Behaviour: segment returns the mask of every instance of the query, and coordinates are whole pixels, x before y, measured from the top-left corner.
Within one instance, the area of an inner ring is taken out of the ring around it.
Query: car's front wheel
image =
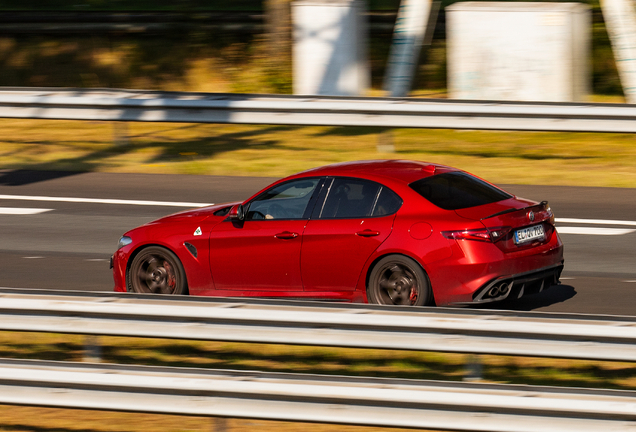
[[[425,273],[419,264],[412,259],[402,255],[389,255],[377,262],[370,274],[367,290],[368,303],[391,305],[422,306],[429,304],[432,299],[430,284]]]
[[[128,291],[139,293],[170,294],[185,294],[187,290],[187,284],[184,270],[177,256],[169,250],[162,247],[154,246],[150,246],[140,251],[134,258],[127,273],[127,285]]]

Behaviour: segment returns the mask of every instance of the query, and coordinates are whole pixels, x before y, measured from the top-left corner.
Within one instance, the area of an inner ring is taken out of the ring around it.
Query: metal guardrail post
[[[123,145],[129,145],[129,129],[128,122],[119,122],[115,121],[117,122],[113,122],[113,140],[114,144],[118,146]]]
[[[100,340],[99,336],[93,335],[85,335],[84,338],[84,362],[97,363],[101,362],[102,356],[102,348],[100,344]]]
[[[470,354],[466,356],[466,364],[465,375],[463,379],[464,381],[471,382],[481,381],[483,378],[483,369],[482,356],[478,355]]]
[[[385,130],[387,131],[380,132],[378,136],[377,151],[383,153],[395,153],[395,149],[393,135],[393,130]]]
[[[211,432],[228,432],[229,430],[228,423],[228,419],[224,417],[215,417],[211,419]]]

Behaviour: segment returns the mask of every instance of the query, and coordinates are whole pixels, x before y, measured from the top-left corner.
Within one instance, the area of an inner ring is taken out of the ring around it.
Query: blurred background
[[[43,86],[100,87],[217,92],[292,93],[290,0],[183,0],[179,1],[115,0],[58,1],[2,0],[0,7],[0,86]],[[437,16],[430,46],[420,55],[410,95],[444,97],[447,93],[446,8],[456,2],[444,0]],[[370,94],[378,94],[382,87],[399,0],[368,0],[365,13],[368,24],[368,56],[371,79]],[[592,100],[621,101],[622,90],[598,1],[591,1],[591,86]]]
[[[400,46],[395,25],[407,21],[399,16],[400,0],[317,2],[282,0],[155,1],[139,0],[36,1],[2,0],[0,8],[0,86],[115,88],[172,91],[292,94],[326,94],[444,98],[575,101],[624,103],[625,99],[600,2],[576,3],[585,17],[579,37],[565,41],[570,25],[563,25],[564,16],[558,2],[542,2],[556,8],[554,14],[543,15],[536,26],[562,33],[533,33],[535,40],[512,28],[509,34],[499,30],[509,19],[494,21],[475,18],[458,1],[427,2],[418,23],[426,31],[405,55],[409,64],[406,85],[396,92],[388,84],[391,45]],[[434,129],[384,129],[367,127],[318,127],[92,122],[0,119],[0,169],[20,169],[194,174],[283,176],[319,165],[356,159],[397,158],[427,160],[460,167],[498,183],[636,187],[636,155],[630,134],[461,131]],[[354,89],[322,88],[317,83],[336,82],[326,64],[336,58]],[[579,90],[564,96],[544,85],[549,74],[561,74]],[[350,8],[350,15],[319,15],[308,9],[319,3],[327,6],[341,3]],[[333,42],[334,29],[329,27],[334,18],[343,20],[347,40],[327,47],[321,38]],[[569,62],[560,53],[579,46],[576,62],[565,72],[556,70]],[[540,62],[533,60],[544,50],[533,42],[541,37],[552,49]],[[458,91],[473,88],[476,76],[485,85],[482,94]],[[531,95],[509,91],[532,81]],[[452,16],[472,22],[474,26],[451,25]],[[499,2],[502,13],[519,2]],[[540,48],[515,48],[517,42]],[[291,25],[294,12],[298,14],[295,31]],[[458,30],[467,28],[474,33],[461,34]],[[449,50],[453,39],[457,48]]]

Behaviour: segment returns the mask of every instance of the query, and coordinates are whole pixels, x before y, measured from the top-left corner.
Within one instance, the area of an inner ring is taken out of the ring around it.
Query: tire
[[[187,283],[184,270],[177,256],[169,250],[162,247],[154,246],[150,246],[140,251],[134,258],[127,273],[127,287],[128,291],[138,293],[167,294],[172,295],[187,294]]]
[[[419,306],[430,304],[433,297],[428,278],[420,265],[412,259],[402,255],[389,255],[378,261],[373,268],[370,274],[367,289],[368,303],[388,305]]]

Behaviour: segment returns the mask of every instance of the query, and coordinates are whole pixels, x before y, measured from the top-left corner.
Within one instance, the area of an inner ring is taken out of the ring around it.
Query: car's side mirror
[[[228,218],[233,221],[243,221],[245,218],[245,213],[244,206],[241,204],[237,204],[232,207],[228,215]]]

